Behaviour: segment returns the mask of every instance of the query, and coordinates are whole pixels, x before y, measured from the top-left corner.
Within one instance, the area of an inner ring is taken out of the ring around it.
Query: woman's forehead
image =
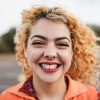
[[[36,24],[31,27],[30,32],[32,34],[50,34],[55,35],[53,34],[58,35],[62,35],[60,36],[70,34],[69,28],[67,27],[68,26],[61,22],[55,22],[54,20],[54,22],[44,18],[40,19],[39,22],[38,20]]]

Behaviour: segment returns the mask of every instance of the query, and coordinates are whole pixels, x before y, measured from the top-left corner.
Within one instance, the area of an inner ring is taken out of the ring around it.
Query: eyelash
[[[32,45],[35,44],[33,45],[40,44],[40,45],[44,43],[38,42],[33,42]]]
[[[41,46],[46,44],[44,43],[43,43],[40,41],[36,42],[33,42],[32,45],[33,45],[36,46],[34,45]]]
[[[38,42],[33,42],[32,45],[39,47],[41,47],[45,45],[47,43],[45,43],[41,41],[36,41]],[[62,48],[69,47],[69,44],[67,43],[58,43],[55,45],[59,48]]]
[[[57,46],[65,47],[69,47],[69,44],[65,43],[58,43]]]

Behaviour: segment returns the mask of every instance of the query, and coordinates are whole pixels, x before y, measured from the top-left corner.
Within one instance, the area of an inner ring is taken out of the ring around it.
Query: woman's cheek
[[[40,58],[40,54],[41,55],[43,51],[42,51],[38,49],[28,49],[28,54],[27,52],[28,56],[28,60],[30,60],[31,62],[35,62]]]
[[[72,60],[72,56],[71,52],[64,52],[60,55],[62,55],[61,58],[64,64],[66,65],[67,63],[69,66]]]

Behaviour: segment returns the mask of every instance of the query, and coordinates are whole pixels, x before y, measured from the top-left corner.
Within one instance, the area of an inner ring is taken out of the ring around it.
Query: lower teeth
[[[49,68],[44,66],[41,64],[39,64],[41,68],[51,70],[58,68],[59,66],[54,67],[56,68],[50,68],[49,66]]]

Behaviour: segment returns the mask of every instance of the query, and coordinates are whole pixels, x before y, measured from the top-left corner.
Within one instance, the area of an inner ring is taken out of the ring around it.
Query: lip
[[[48,74],[57,72],[59,68],[53,69],[43,69],[41,66],[41,68],[45,73],[49,73]]]
[[[59,67],[61,64],[57,62],[42,62],[40,63],[39,64],[40,68],[44,71],[43,72],[50,74],[57,72],[59,69]],[[42,66],[41,68],[41,64],[46,64],[50,65],[57,64],[58,67],[54,69],[44,69]]]
[[[38,64],[43,64],[54,65],[52,64],[62,65],[60,63],[56,62],[41,62]]]

